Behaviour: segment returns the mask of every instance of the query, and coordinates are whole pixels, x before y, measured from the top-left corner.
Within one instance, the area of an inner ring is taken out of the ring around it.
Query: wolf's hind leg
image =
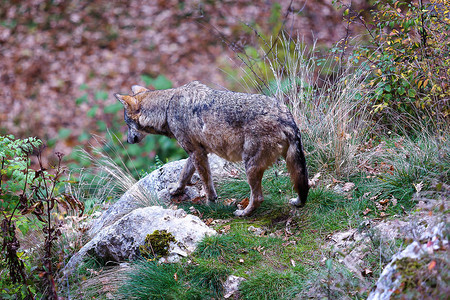
[[[185,188],[186,186],[190,181],[195,171],[195,168],[192,162],[192,161],[191,157],[189,157],[186,162],[182,170],[178,183],[174,183],[170,184],[168,188],[171,195],[178,195],[184,193]]]
[[[206,192],[207,197],[208,201],[215,201],[217,198],[217,194],[215,190],[209,165],[208,161],[207,152],[195,152],[190,154],[190,158],[192,158],[192,162],[200,177],[203,183],[203,186]]]
[[[235,216],[247,216],[251,214],[254,210],[260,206],[263,201],[262,184],[262,179],[264,172],[266,168],[257,165],[253,166],[248,166],[248,163],[246,163],[246,171],[247,179],[251,189],[251,193],[249,203],[245,209],[241,210],[236,210],[234,213]]]

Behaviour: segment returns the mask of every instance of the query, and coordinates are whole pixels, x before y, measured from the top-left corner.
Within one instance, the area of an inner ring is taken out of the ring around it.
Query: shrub
[[[2,241],[1,256],[2,264],[8,268],[8,273],[1,271],[1,276],[2,298],[14,295],[18,297],[32,299],[37,291],[41,290],[42,295],[50,299],[58,299],[57,290],[54,280],[55,267],[53,261],[53,245],[61,234],[59,222],[55,222],[53,214],[59,207],[67,212],[71,209],[83,212],[83,204],[68,194],[60,192],[61,182],[61,177],[64,172],[61,162],[63,154],[57,153],[57,163],[51,174],[43,165],[38,147],[43,144],[40,140],[33,138],[22,140],[17,140],[12,136],[0,136],[0,157],[1,161],[0,192],[1,233]],[[31,235],[41,230],[44,236],[42,264],[36,267],[31,267],[25,251],[21,249],[16,230],[16,224],[24,236]],[[37,152],[39,170],[30,169],[30,156],[33,151]],[[33,216],[39,221],[36,225],[27,218]],[[35,284],[35,280],[40,280],[43,284],[39,286]]]
[[[367,62],[372,71],[367,81],[376,91],[373,101],[374,112],[379,113],[386,109],[395,112],[395,118],[400,113],[406,113],[414,117],[416,122],[412,123],[404,122],[400,125],[410,127],[417,125],[421,126],[434,119],[429,125],[437,125],[448,124],[450,112],[450,89],[450,58],[450,20],[449,16],[450,4],[447,0],[432,0],[428,3],[405,1],[386,0],[374,2],[376,9],[371,12],[371,20],[365,20],[363,16],[347,5],[344,14],[350,24],[363,24],[368,34],[368,40],[363,42],[363,46],[355,46],[347,59],[352,63]],[[340,47],[340,51],[345,51],[349,45],[347,38]],[[379,114],[380,117],[390,117],[385,114]],[[389,125],[399,125],[395,122]]]

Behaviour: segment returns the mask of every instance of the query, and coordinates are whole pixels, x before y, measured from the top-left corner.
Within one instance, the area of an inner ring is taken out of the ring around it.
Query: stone
[[[175,210],[167,209],[157,206],[138,208],[122,217],[111,225],[105,227],[91,240],[85,245],[70,259],[64,270],[72,270],[88,255],[93,256],[103,261],[111,261],[118,262],[136,259],[139,255],[139,246],[144,244],[145,238],[148,234],[152,234],[156,230],[165,230],[173,235],[176,239],[176,243],[170,243],[169,254],[169,261],[176,262],[178,257],[186,256],[194,251],[198,242],[206,236],[215,235],[216,232],[203,223],[197,216],[190,215],[181,209]]]
[[[117,201],[106,210],[99,218],[94,220],[88,233],[90,237],[94,236],[103,228],[112,224],[116,221],[136,208],[157,205],[166,205],[170,203],[171,197],[168,191],[168,186],[177,182],[182,169],[187,159],[177,161],[171,162],[152,172],[140,180]],[[231,176],[232,164],[214,154],[209,154],[208,158],[212,175],[214,179],[223,178],[227,176]],[[194,186],[186,186],[185,195],[184,199],[194,199],[201,196],[201,189],[200,178],[195,172],[190,182],[199,182]]]
[[[239,291],[238,293],[240,282],[247,280],[244,278],[232,275],[230,275],[227,279],[224,284],[224,298],[227,299],[233,296],[236,300],[239,296]]]

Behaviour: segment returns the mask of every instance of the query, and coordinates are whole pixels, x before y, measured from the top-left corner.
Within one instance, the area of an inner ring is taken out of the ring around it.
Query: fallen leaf
[[[423,182],[421,182],[417,184],[413,184],[415,188],[417,193],[420,193],[421,189],[422,191],[423,186]]]
[[[320,171],[319,173],[316,173],[313,178],[308,181],[308,184],[310,188],[314,188],[317,185],[319,177],[321,176],[321,175]]]
[[[174,280],[177,281],[178,281],[178,276],[176,272],[174,275]]]
[[[397,199],[393,197],[392,198],[392,206],[396,206],[397,204]]]
[[[336,184],[337,183],[343,183],[343,181],[338,180],[333,177],[331,178],[333,182],[334,183]]]
[[[435,268],[436,264],[436,262],[437,261],[433,260],[429,263],[428,268],[429,272],[430,271],[434,268]]]
[[[239,178],[239,172],[240,174],[239,170],[235,169],[233,169],[229,171],[229,177],[233,178],[237,178],[235,179]]]
[[[244,259],[240,258],[242,259],[239,259],[239,263],[244,263]]]
[[[372,211],[371,209],[367,208],[363,211],[363,215],[367,215],[368,213]]]
[[[293,245],[297,244],[296,243],[296,241],[292,240],[290,241],[288,241],[284,243],[282,243],[282,246],[285,247],[292,244]]]
[[[344,184],[342,189],[343,189],[344,192],[348,192],[354,188],[355,186],[355,184],[351,182],[348,182]]]
[[[296,265],[295,261],[292,259],[290,260],[293,267],[297,266]]]
[[[387,209],[385,207],[377,202],[378,203],[375,203],[377,209],[381,211]]]
[[[243,209],[244,209],[248,206],[249,202],[249,198],[244,198],[243,200],[239,202],[239,204],[242,208]]]
[[[226,225],[220,229],[220,233],[226,233],[230,231],[231,227],[230,225]]]
[[[204,197],[198,196],[200,197],[196,197],[190,201],[193,202],[191,203],[198,204],[204,201],[205,197]]]
[[[384,205],[388,203],[389,201],[389,199],[385,199],[381,200],[378,202],[382,205]]]
[[[224,204],[228,206],[234,205],[236,203],[236,199],[234,198],[228,198],[224,200]]]
[[[372,201],[376,200],[380,195],[381,194],[377,194],[373,196],[369,199]]]
[[[195,207],[191,206],[190,208],[189,206],[189,212],[192,214],[197,215],[201,215],[201,214]]]
[[[214,219],[213,218],[209,218],[204,221],[207,226],[208,226],[212,223]]]
[[[373,274],[372,270],[371,270],[367,268],[366,268],[362,271],[362,275],[365,277],[371,276]]]
[[[258,247],[254,247],[253,249],[260,253],[261,253],[262,250],[264,250],[264,247],[260,245]]]

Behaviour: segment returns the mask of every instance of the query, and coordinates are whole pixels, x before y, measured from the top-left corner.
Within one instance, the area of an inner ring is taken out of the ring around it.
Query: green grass
[[[157,262],[141,260],[133,263],[129,272],[124,275],[125,283],[118,289],[117,296],[122,299],[172,299],[176,300],[181,299],[220,299],[223,294],[223,285],[229,272],[226,267],[201,264],[197,265],[179,264],[158,264]]]
[[[293,270],[280,271],[269,268],[259,269],[252,277],[247,280],[242,282],[240,286],[240,292],[243,299],[293,299],[301,291],[305,275],[292,271]]]

